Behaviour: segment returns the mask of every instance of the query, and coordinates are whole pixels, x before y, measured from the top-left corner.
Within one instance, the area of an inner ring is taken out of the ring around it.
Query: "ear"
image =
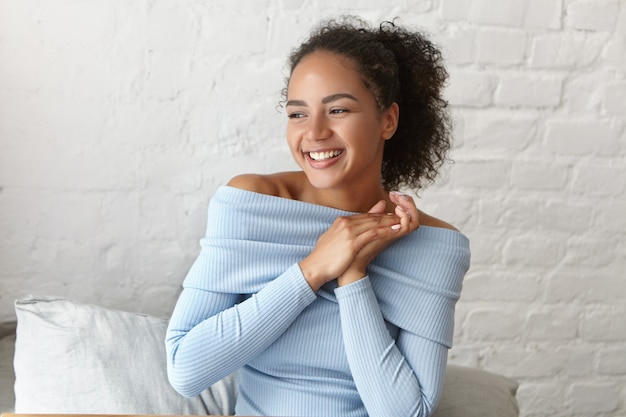
[[[382,118],[382,137],[384,140],[388,140],[392,138],[396,131],[398,126],[399,114],[399,108],[398,104],[394,102],[387,109],[383,111]]]

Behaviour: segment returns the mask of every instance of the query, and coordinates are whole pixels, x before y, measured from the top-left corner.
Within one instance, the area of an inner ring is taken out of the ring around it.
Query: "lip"
[[[340,149],[335,148],[333,149],[325,149],[311,150],[303,151],[304,156],[310,166],[316,169],[321,169],[326,168],[333,165],[343,158],[345,154],[345,149]],[[337,151],[337,150],[341,151],[341,154],[335,157],[329,159],[323,160],[315,160],[310,157],[310,152],[324,152]]]

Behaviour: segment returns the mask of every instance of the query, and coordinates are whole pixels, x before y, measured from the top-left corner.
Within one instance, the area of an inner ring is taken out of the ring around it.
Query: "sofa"
[[[167,380],[163,339],[168,319],[106,308],[57,297],[28,297],[15,302],[17,322],[0,324],[0,411],[24,413],[111,414],[196,415],[232,415],[237,392],[236,373],[220,381],[196,397],[184,398],[172,389]],[[508,378],[481,370],[454,365],[448,365],[441,400],[434,417],[512,417],[520,415],[516,396],[517,383]]]

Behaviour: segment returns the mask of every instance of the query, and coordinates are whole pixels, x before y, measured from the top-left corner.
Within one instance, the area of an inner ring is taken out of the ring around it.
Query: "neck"
[[[390,204],[387,192],[384,190],[381,181],[368,187],[320,189],[314,187],[307,182],[300,195],[300,200],[341,210],[352,212],[368,212],[379,200],[385,200],[389,208]]]

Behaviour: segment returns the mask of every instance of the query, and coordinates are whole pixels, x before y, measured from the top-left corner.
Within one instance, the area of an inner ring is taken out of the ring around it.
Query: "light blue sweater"
[[[206,237],[201,240],[202,251],[184,281],[184,288],[171,318],[166,337],[168,373],[172,386],[185,396],[196,395],[225,376],[239,369],[239,391],[236,409],[238,415],[364,417],[368,416],[429,416],[439,400],[449,347],[452,342],[455,304],[460,294],[462,280],[470,261],[469,242],[465,236],[453,230],[422,226],[378,255],[368,268],[368,277],[338,289],[334,280],[315,293],[309,287],[297,263],[309,254],[319,237],[338,216],[352,214],[327,207],[221,186],[211,200]]]

